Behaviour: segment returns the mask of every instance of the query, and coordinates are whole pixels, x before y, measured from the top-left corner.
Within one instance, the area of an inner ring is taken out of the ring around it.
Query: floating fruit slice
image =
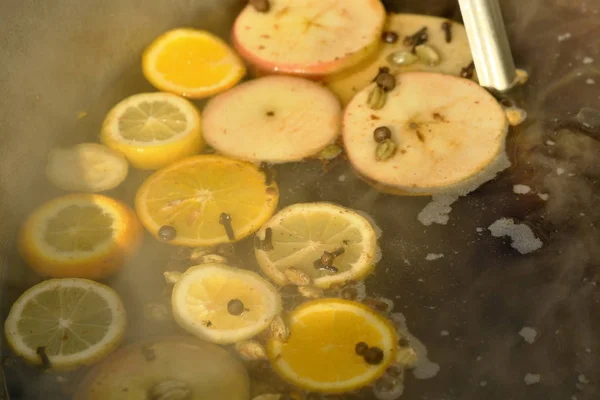
[[[124,154],[134,167],[141,169],[156,169],[187,156],[199,153],[204,147],[201,131],[200,114],[194,105],[188,101],[170,93],[143,93],[128,97],[116,105],[108,114],[104,121],[101,134],[101,140],[108,147]]]
[[[248,400],[250,396],[250,382],[244,366],[230,353],[221,347],[189,337],[181,336],[173,336],[148,339],[126,347],[116,352],[91,370],[84,378],[77,390],[73,400],[136,400],[159,399],[213,400]]]
[[[277,206],[279,195],[275,182],[265,183],[266,175],[253,164],[214,155],[201,155],[182,160],[153,174],[139,188],[136,197],[136,210],[143,224],[152,235],[173,245],[194,247],[214,245],[220,243],[240,240],[255,232],[273,213]]]
[[[56,198],[42,205],[31,214],[23,225],[19,238],[19,248],[24,258],[31,267],[41,275],[55,277],[74,277],[94,279],[100,279],[110,276],[120,269],[130,257],[136,254],[142,239],[142,229],[133,211],[128,206],[106,196],[95,194],[72,194]]]
[[[184,329],[202,339],[221,344],[235,343],[252,337],[264,330],[281,311],[281,298],[273,285],[255,273],[247,270],[229,267],[222,264],[210,263],[189,268],[180,278],[174,286],[172,296],[172,307],[175,320]]]
[[[341,122],[341,109],[338,101],[333,94],[321,86],[305,79],[283,76],[270,76],[247,82],[211,100],[204,110],[203,126],[204,136],[207,143],[222,153],[233,157],[251,161],[266,161],[275,163],[297,161],[314,155],[334,141],[339,134]]]
[[[330,393],[341,393],[358,389],[371,383],[384,374],[387,367],[394,361],[397,348],[397,335],[392,324],[374,311],[360,303],[338,299],[325,299],[308,302],[295,309],[289,316],[290,335],[286,341],[270,340],[268,348],[268,355],[273,367],[277,373],[290,383],[310,391]]]
[[[280,0],[271,2],[270,11],[260,12],[249,4],[236,19],[233,30],[233,42],[240,55],[261,70],[290,74],[319,76],[339,71],[354,65],[370,55],[377,49],[385,18],[385,10],[379,0],[354,0],[350,2],[334,0]]]
[[[359,174],[382,190],[398,194],[410,194],[423,195],[452,191],[462,184],[484,172],[503,150],[508,124],[502,108],[492,95],[473,81],[443,74],[423,72],[411,72],[398,75],[396,88],[387,94],[387,99],[382,109],[374,110],[369,107],[367,99],[375,84],[369,86],[357,94],[346,108],[343,123],[343,138],[349,160]],[[388,127],[392,142],[398,147],[394,152],[390,152],[384,160],[378,161],[376,155],[382,144],[375,141],[374,132],[377,127]]]
[[[107,286],[85,279],[50,279],[42,282],[25,291],[13,305],[4,325],[5,336],[11,348],[17,355],[21,356],[29,363],[56,370],[68,370],[93,363],[106,356],[118,346],[125,331],[126,321],[125,310],[117,293]]]
[[[51,150],[46,168],[46,174],[50,182],[59,188],[68,191],[91,192],[99,192],[113,189],[120,185],[128,175],[128,164],[124,156],[100,144],[92,143],[82,143],[69,148],[60,148]]]
[[[385,28],[385,32],[393,32],[398,36],[395,43],[382,43],[377,53],[350,69],[327,77],[326,84],[340,99],[344,105],[348,103],[356,93],[360,91],[372,82],[380,67],[388,67],[393,74],[400,72],[417,71],[428,71],[454,75],[460,75],[462,70],[472,62],[472,58],[464,26],[456,22],[452,22],[442,18],[430,16],[409,14],[389,14]],[[422,60],[412,53],[412,44],[408,43],[408,38],[423,29],[427,28],[427,40],[425,44],[433,49],[439,55],[439,63],[434,65]],[[450,23],[451,41],[446,43],[446,34],[442,27],[444,23]],[[394,57],[396,62],[391,64],[388,60],[389,57]]]
[[[308,277],[316,286],[326,288],[333,284],[362,279],[371,272],[380,257],[380,251],[377,244],[378,233],[376,228],[363,216],[352,210],[329,203],[303,203],[290,206],[280,211],[263,226],[257,234],[258,238],[255,254],[261,268],[266,275],[279,285],[290,283],[299,284],[307,284],[294,276],[300,275]],[[331,258],[330,262],[321,263],[323,256]]]
[[[241,60],[224,41],[208,32],[199,30],[181,28],[167,32],[156,39],[144,52],[142,63],[143,73],[150,83],[160,90],[191,98],[201,98],[213,95],[228,89],[235,85],[245,74],[245,68]]]

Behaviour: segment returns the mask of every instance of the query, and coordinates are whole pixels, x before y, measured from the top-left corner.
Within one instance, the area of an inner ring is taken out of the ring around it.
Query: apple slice
[[[321,76],[340,71],[356,64],[372,54],[379,47],[380,37],[385,21],[385,9],[379,0],[270,0],[270,9],[266,12],[260,12],[250,5],[243,9],[235,21],[233,32],[233,43],[239,54],[258,69],[271,73],[275,72],[306,76]]]
[[[409,14],[390,14],[388,17],[385,32],[394,32],[397,36],[395,43],[390,44],[383,42],[376,54],[351,68],[338,74],[334,74],[326,78],[326,84],[340,99],[344,105],[348,103],[354,95],[370,83],[377,74],[379,68],[385,66],[389,67],[392,73],[415,71],[428,71],[460,76],[462,70],[473,61],[464,26],[456,22],[452,22],[442,18],[430,16]],[[404,43],[405,39],[426,27],[427,38],[426,44],[434,49],[440,57],[439,64],[434,65],[418,60],[406,65],[390,64],[387,59],[390,54],[403,51],[411,53],[413,47]],[[446,33],[442,28],[443,23],[448,23],[451,37],[450,43],[446,41]]]
[[[342,111],[338,100],[330,91],[316,83],[302,78],[274,75],[246,82],[210,100],[203,112],[203,135],[207,143],[223,154],[236,158],[254,162],[263,161],[274,163],[297,161],[315,155],[336,139],[340,132]]]
[[[409,72],[397,75],[397,86],[388,93],[385,105],[377,110],[370,109],[367,98],[376,85],[370,85],[354,97],[345,110],[343,121],[343,140],[349,160],[358,173],[370,183],[390,193],[421,195],[453,192],[485,172],[503,151],[508,125],[503,109],[493,96],[473,81],[448,75],[428,72]],[[387,152],[388,157],[378,161],[376,155],[383,146],[376,141],[375,130],[383,126],[384,135],[380,133],[378,140],[388,137],[396,147],[395,151]]]

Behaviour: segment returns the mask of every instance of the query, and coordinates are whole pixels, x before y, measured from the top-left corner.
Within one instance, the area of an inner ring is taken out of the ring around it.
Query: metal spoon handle
[[[506,91],[512,87],[516,79],[516,71],[498,0],[459,0],[461,12],[479,81],[482,86],[500,91]]]

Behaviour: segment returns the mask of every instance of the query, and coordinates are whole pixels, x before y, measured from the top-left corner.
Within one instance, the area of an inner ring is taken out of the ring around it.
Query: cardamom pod
[[[381,86],[375,85],[371,91],[368,96],[367,103],[371,109],[375,110],[380,109],[385,105],[387,98],[387,94]]]
[[[376,147],[375,157],[377,161],[385,161],[392,157],[395,153],[397,148],[396,144],[390,139],[387,139],[380,143]]]
[[[320,159],[329,161],[334,159],[339,156],[342,152],[342,148],[339,146],[335,144],[331,144],[329,145],[319,152],[318,157]]]
[[[416,62],[420,58],[408,51],[401,50],[389,54],[386,59],[388,63],[394,66],[410,65]]]
[[[438,53],[434,48],[426,44],[422,44],[415,47],[415,52],[419,59],[420,59],[429,65],[434,66],[438,65],[441,61],[440,55]]]

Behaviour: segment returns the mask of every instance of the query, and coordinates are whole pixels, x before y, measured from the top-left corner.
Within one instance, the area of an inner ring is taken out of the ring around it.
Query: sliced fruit
[[[95,194],[72,194],[53,199],[39,207],[28,217],[21,230],[19,238],[19,249],[26,262],[38,273],[43,276],[60,277],[75,277],[93,279],[106,278],[119,270],[129,258],[136,254],[142,239],[142,229],[133,211],[128,206],[106,196]]]
[[[233,30],[233,42],[240,55],[256,67],[265,71],[310,76],[319,76],[337,72],[354,65],[370,55],[377,49],[385,18],[385,10],[379,0],[354,0],[350,2],[341,2],[337,0],[272,0],[269,12],[259,12],[249,4],[236,19]]]
[[[94,367],[84,378],[76,392],[73,400],[136,400],[161,399],[212,400],[248,400],[250,396],[250,382],[244,366],[229,352],[219,346],[184,336],[174,336],[148,339],[126,347],[116,352],[100,364]]]
[[[290,281],[300,271],[307,275],[317,287],[327,288],[333,284],[362,279],[370,273],[380,257],[380,251],[377,242],[378,237],[377,228],[366,218],[354,211],[331,203],[300,203],[288,207],[280,211],[261,228],[257,235],[263,243],[269,229],[270,245],[255,246],[255,254],[262,271],[277,284],[299,283]],[[332,253],[333,259],[328,268],[317,263],[327,253]]]
[[[205,140],[210,145],[223,154],[250,161],[266,161],[274,163],[297,161],[314,155],[334,141],[339,134],[341,122],[341,109],[338,101],[333,94],[318,84],[301,78],[282,76],[269,76],[247,82],[211,100],[204,109],[203,128]]]
[[[358,389],[371,383],[384,374],[387,367],[394,361],[397,348],[397,337],[393,324],[369,308],[359,303],[340,299],[324,299],[309,302],[300,306],[289,315],[290,336],[286,341],[270,340],[268,348],[268,355],[274,369],[282,378],[295,385],[310,391],[330,393],[341,393]],[[357,355],[357,346],[360,342],[366,344],[369,354]],[[379,357],[370,357],[374,353],[379,353]]]
[[[325,79],[327,85],[340,99],[344,105],[350,102],[353,96],[372,82],[380,67],[388,67],[393,74],[411,71],[428,71],[454,75],[460,75],[462,69],[468,66],[472,61],[471,53],[464,26],[456,22],[452,22],[442,18],[430,16],[409,14],[389,14],[386,25],[385,31],[394,31],[398,36],[398,40],[394,44],[382,43],[377,53],[355,66],[338,74],[333,74]],[[413,35],[423,28],[427,28],[428,38],[426,44],[434,49],[440,58],[439,64],[433,66],[422,60],[418,60],[416,56],[411,58],[412,63],[408,63],[404,65],[393,64],[388,61],[390,54],[402,52],[407,52],[409,58],[412,53],[412,45],[403,43],[406,38]],[[450,43],[446,42],[445,32],[441,29],[444,22],[449,22],[452,36]]]
[[[175,320],[181,327],[199,338],[221,344],[235,343],[253,337],[269,326],[274,317],[281,312],[281,298],[273,285],[254,272],[215,263],[211,263],[189,268],[180,278],[174,286],[172,296],[172,309]]]
[[[50,182],[59,188],[68,191],[91,192],[99,192],[114,189],[124,181],[128,173],[128,163],[122,154],[114,151],[103,145],[94,143],[82,143],[72,147],[55,149],[50,152],[46,170],[46,175]]]
[[[199,112],[192,103],[175,95],[167,93],[143,93],[128,97],[116,105],[108,114],[104,121],[101,133],[101,140],[108,147],[123,154],[134,167],[141,169],[157,169],[177,160],[200,152],[204,146],[204,142],[202,138],[200,116]]]
[[[349,161],[362,177],[386,191],[402,194],[434,194],[452,191],[485,170],[503,150],[508,124],[502,108],[491,94],[474,82],[466,79],[436,73],[420,72],[411,72],[398,75],[396,88],[387,94],[387,100],[382,109],[372,110],[367,103],[367,99],[374,86],[369,86],[357,94],[346,108],[343,123],[343,139]],[[386,160],[376,161],[376,154],[379,144],[374,139],[374,130],[379,127],[388,127],[391,133],[391,139],[398,147]]]
[[[279,195],[275,182],[265,183],[265,175],[253,164],[215,155],[201,155],[182,160],[153,174],[139,188],[136,197],[136,210],[143,224],[152,235],[173,245],[194,247],[214,245],[220,243],[240,240],[255,232],[274,212],[277,206]],[[231,226],[232,237],[228,236],[227,225]],[[173,235],[167,236],[163,235],[166,229]]]
[[[23,357],[28,363],[58,370],[68,370],[94,363],[109,354],[119,345],[126,327],[126,314],[118,294],[110,287],[85,279],[50,279],[42,282],[25,291],[12,306],[4,326],[5,336],[9,345],[16,354]],[[44,355],[49,359],[44,362]]]
[[[245,68],[241,60],[227,44],[220,38],[206,31],[183,28],[168,31],[155,39],[149,47],[145,50],[142,61],[143,73],[150,83],[160,90],[191,98],[200,98],[207,97],[226,90],[234,86],[245,74]]]

